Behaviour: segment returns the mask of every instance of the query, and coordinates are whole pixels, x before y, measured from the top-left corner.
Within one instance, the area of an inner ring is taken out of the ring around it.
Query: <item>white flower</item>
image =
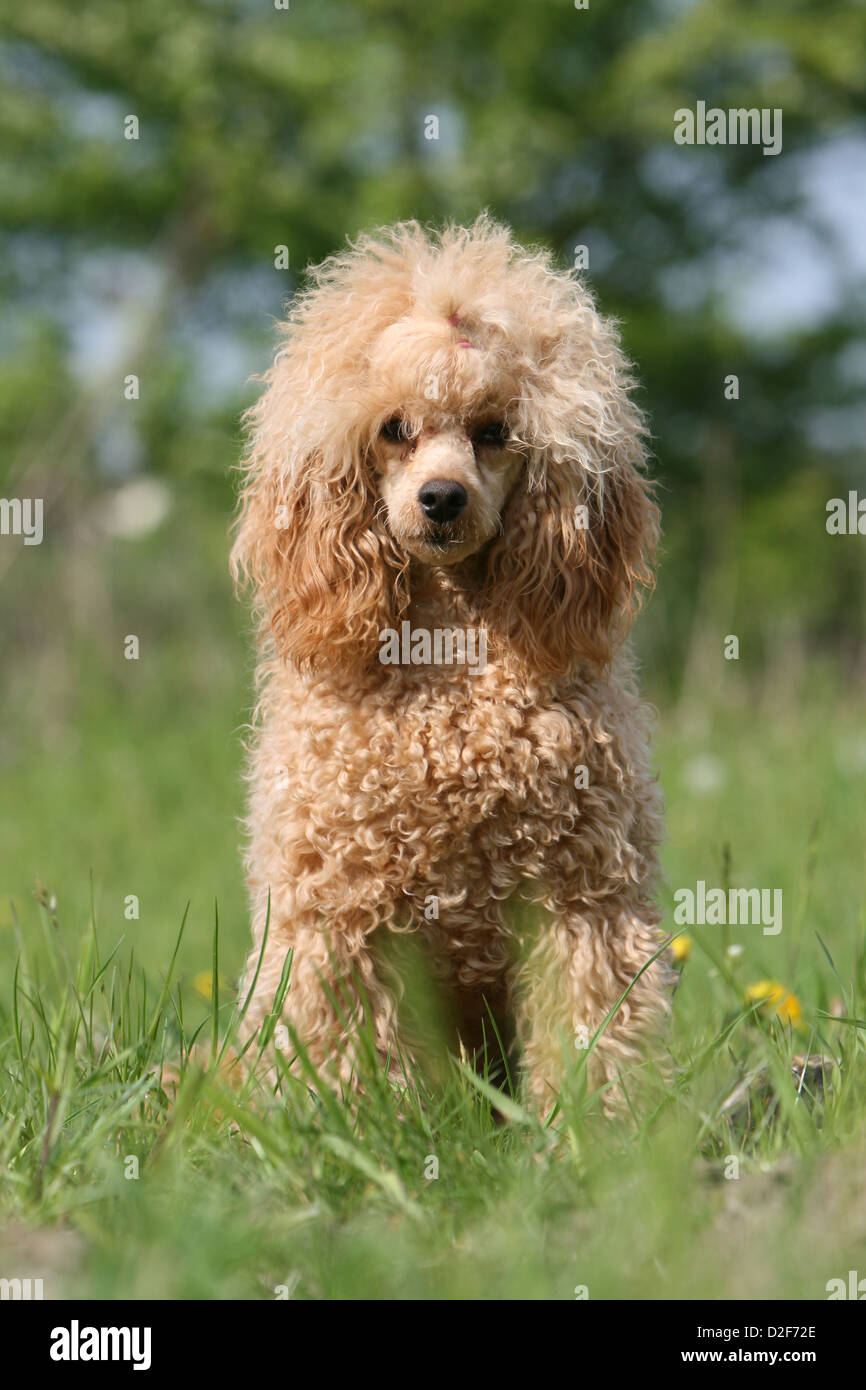
[[[136,539],[156,529],[168,514],[171,504],[169,488],[161,480],[142,476],[134,479],[116,489],[104,500],[101,510],[100,520],[103,530],[112,536],[123,539]]]
[[[709,794],[720,789],[727,780],[727,768],[721,760],[710,754],[697,754],[686,763],[683,770],[683,780],[688,790],[699,795]]]

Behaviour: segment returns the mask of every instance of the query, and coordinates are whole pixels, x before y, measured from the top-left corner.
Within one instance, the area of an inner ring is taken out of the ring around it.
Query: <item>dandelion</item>
[[[802,1020],[802,1007],[797,997],[776,980],[766,979],[754,983],[747,988],[745,998],[750,1003],[760,1002],[760,1013],[767,1015],[773,1015],[793,1026],[798,1026]]]
[[[692,947],[692,938],[687,934],[680,934],[671,942],[671,948],[676,962],[679,964],[683,963],[690,955]]]
[[[197,973],[192,982],[193,989],[202,997],[210,1000],[212,996],[212,987],[213,979],[212,972],[208,970],[204,970]],[[218,991],[223,992],[227,989],[226,981],[220,976],[218,979]]]

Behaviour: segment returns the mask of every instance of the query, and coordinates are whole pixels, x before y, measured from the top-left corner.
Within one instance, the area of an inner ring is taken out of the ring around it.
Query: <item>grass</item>
[[[230,1036],[247,931],[235,851],[238,741],[223,724],[228,690],[218,684],[193,714],[179,700],[173,722],[146,696],[121,718],[112,694],[83,712],[77,736],[90,753],[87,787],[74,817],[70,765],[52,749],[9,789],[19,810],[0,954],[0,1276],[44,1277],[46,1296],[149,1298],[576,1298],[824,1298],[827,1280],[866,1269],[866,1204],[860,1179],[866,1154],[866,962],[864,958],[864,751],[862,714],[834,693],[832,721],[816,691],[803,701],[750,707],[732,687],[724,701],[663,713],[657,751],[669,806],[664,900],[670,928],[673,889],[697,882],[782,888],[784,930],[695,928],[677,995],[671,1041],[675,1080],[665,1087],[648,1063],[625,1078],[636,1114],[607,1123],[581,1085],[583,1058],[574,1057],[559,1112],[547,1129],[471,1076],[458,1060],[424,1093],[393,1094],[371,1066],[366,1098],[342,1104],[317,1101],[299,1075],[278,1103],[259,1089],[239,1092],[199,1060],[210,1038]],[[748,985],[767,977],[794,992],[803,1015],[795,1024],[744,998]],[[139,747],[132,812],[121,794],[131,735]],[[203,804],[186,774],[192,747],[212,790]],[[172,969],[187,883],[197,890]],[[160,1086],[163,1063],[181,1064],[179,1088]],[[82,870],[80,842],[111,847]],[[140,918],[125,921],[121,903],[139,889]],[[214,895],[220,899],[218,957],[214,953]],[[34,898],[27,885],[38,869],[44,886]],[[803,1061],[818,1054],[826,1058],[823,1071]]]
[[[278,1105],[260,1093],[240,1094],[199,1062],[214,1034],[227,1039],[249,935],[238,844],[242,712],[248,699],[241,612],[228,594],[223,516],[203,525],[201,499],[180,497],[167,532],[135,546],[48,548],[39,565],[13,567],[8,609],[16,624],[4,647],[5,707],[0,752],[6,808],[0,864],[0,1278],[44,1277],[46,1296],[193,1298],[493,1298],[655,1298],[824,1297],[827,1280],[866,1270],[866,1209],[861,1176],[866,1158],[864,879],[866,732],[860,704],[841,677],[793,668],[790,681],[757,689],[725,663],[715,689],[674,700],[663,688],[656,754],[668,805],[662,902],[670,929],[676,888],[706,884],[782,889],[784,930],[696,928],[681,972],[670,1039],[674,1084],[663,1087],[648,1064],[626,1079],[636,1116],[608,1124],[582,1090],[581,1055],[573,1057],[561,1110],[547,1130],[513,1109],[504,1117],[455,1058],[425,1095],[395,1096],[372,1074],[366,1100],[341,1106],[317,1103],[299,1078]],[[795,1026],[745,998],[749,985],[769,978],[795,994],[803,1016]],[[646,646],[650,690],[668,609],[660,593],[635,631]],[[166,1059],[183,1072],[178,1093],[158,1084]],[[140,661],[122,661],[123,636],[140,636]],[[829,1057],[823,1074],[793,1059]],[[218,960],[213,950],[216,901],[219,906]]]

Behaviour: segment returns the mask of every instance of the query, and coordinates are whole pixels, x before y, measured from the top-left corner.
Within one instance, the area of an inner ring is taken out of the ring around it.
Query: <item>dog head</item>
[[[482,216],[472,227],[428,235],[412,222],[364,239],[318,268],[309,289],[296,297],[265,392],[249,414],[250,442],[233,565],[256,584],[263,624],[281,652],[301,666],[333,670],[373,659],[381,629],[394,626],[408,607],[413,566],[446,567],[472,585],[481,620],[540,674],[563,674],[582,660],[604,663],[625,627],[640,589],[652,582],[649,562],[657,532],[657,514],[643,470],[643,425],[628,392],[632,383],[614,331],[573,276],[557,271],[546,254],[517,248],[507,230]]]

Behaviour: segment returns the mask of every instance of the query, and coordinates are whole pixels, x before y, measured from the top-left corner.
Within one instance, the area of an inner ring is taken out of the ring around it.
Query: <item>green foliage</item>
[[[802,195],[802,159],[838,137],[862,134],[866,27],[856,6],[759,3],[660,5],[648,0],[578,9],[553,1],[504,7],[489,0],[405,8],[385,3],[274,6],[198,0],[179,8],[157,0],[126,7],[94,0],[73,20],[58,0],[34,0],[24,8],[0,1],[5,27],[0,108],[1,295],[10,328],[0,340],[0,391],[5,489],[80,505],[129,467],[191,480],[204,501],[231,510],[228,474],[239,450],[238,412],[255,390],[245,377],[268,361],[272,321],[305,268],[363,227],[404,217],[469,219],[487,205],[526,239],[547,241],[570,264],[577,244],[590,247],[589,277],[605,310],[621,316],[627,347],[638,362],[665,508],[669,564],[658,674],[676,686],[683,653],[706,614],[697,604],[714,532],[741,527],[736,548],[777,520],[791,550],[758,595],[764,627],[800,612],[796,641],[824,642],[828,624],[803,597],[827,496],[852,484],[861,455],[809,421],[853,408],[863,383],[843,367],[846,350],[862,345],[857,296],[846,289],[819,326],[756,340],[726,312],[752,246],[809,232],[814,210]],[[681,148],[672,144],[673,112],[697,101],[784,109],[784,154],[767,160],[756,147]],[[827,596],[850,588],[850,549],[821,546]],[[857,604],[841,605],[833,641],[846,652],[864,635]],[[801,474],[814,480],[813,505],[793,520],[788,492]],[[842,275],[843,242],[821,234],[812,254]],[[98,368],[87,336],[110,320],[115,348]],[[141,399],[124,402],[121,382],[130,371],[141,376]],[[739,402],[724,399],[723,378],[733,370],[741,381]],[[132,459],[118,454],[117,428],[133,430]],[[274,248],[288,246],[291,272],[274,270]],[[52,518],[52,535],[68,545],[63,511]],[[424,138],[429,115],[440,120],[439,140]],[[128,115],[139,121],[138,140],[123,138]]]
[[[670,924],[672,887],[705,882],[780,887],[785,925],[777,937],[756,928],[696,928],[677,994],[672,1037],[674,1085],[665,1089],[647,1065],[624,1078],[637,1117],[608,1126],[582,1090],[577,1057],[562,1110],[546,1132],[514,1111],[497,1121],[488,1092],[453,1061],[429,1088],[400,1098],[368,1067],[368,1099],[343,1105],[317,1104],[299,1076],[276,1105],[258,1087],[241,1093],[203,1066],[215,1018],[221,1040],[230,1034],[248,929],[235,850],[238,743],[224,716],[239,697],[240,674],[215,663],[206,682],[184,658],[182,633],[164,658],[139,668],[145,690],[91,692],[77,711],[81,756],[58,760],[56,744],[33,745],[5,782],[16,815],[0,929],[0,1241],[4,1262],[43,1260],[50,1291],[97,1297],[268,1298],[286,1284],[294,1297],[570,1298],[584,1284],[592,1297],[824,1297],[825,1282],[863,1264],[859,1203],[863,1160],[866,987],[862,812],[866,757],[860,714],[831,686],[802,689],[785,704],[740,704],[735,693],[663,718],[656,753],[669,806],[664,906]],[[792,1028],[744,1001],[749,984],[776,977],[801,1002],[803,1022]],[[216,1014],[212,991],[214,892],[221,903]],[[124,894],[140,894],[140,920],[123,920]],[[186,896],[192,898],[177,961],[172,960]],[[827,1057],[823,1073],[802,1069],[805,1054]],[[424,1177],[429,1155],[439,1158],[439,1179]],[[739,1158],[739,1179],[724,1178],[730,1155]],[[139,1158],[139,1179],[124,1176],[129,1155]],[[37,902],[27,888],[35,873],[45,885]]]
[[[0,282],[9,328],[0,341],[0,391],[5,489],[80,506],[130,467],[191,482],[206,504],[231,509],[227,476],[239,450],[238,413],[256,388],[245,377],[268,360],[273,319],[305,268],[363,227],[404,217],[469,219],[487,205],[526,239],[547,241],[570,264],[577,244],[590,248],[589,277],[605,310],[621,316],[627,347],[638,362],[665,508],[669,565],[658,673],[676,687],[684,652],[708,614],[698,603],[715,534],[725,529],[761,546],[768,530],[787,535],[788,559],[772,566],[744,607],[764,627],[791,625],[808,652],[828,639],[827,611],[803,600],[813,547],[819,544],[827,599],[851,588],[851,549],[822,544],[823,503],[853,481],[863,454],[814,422],[854,408],[863,382],[843,365],[862,342],[858,297],[843,275],[844,240],[819,232],[811,254],[841,278],[842,294],[818,326],[756,339],[728,314],[728,300],[747,270],[748,248],[809,233],[816,209],[803,196],[803,158],[863,131],[866,25],[857,6],[738,2],[666,6],[648,0],[579,10],[554,0],[504,7],[489,0],[416,7],[319,1],[290,7],[196,0],[180,8],[155,0],[127,7],[94,0],[73,21],[58,0],[34,0],[24,8],[0,0],[6,35],[0,50],[0,200],[5,271]],[[673,111],[697,101],[784,109],[784,153],[768,160],[756,146],[685,148],[673,145]],[[846,656],[864,634],[858,603],[834,610],[834,643]],[[814,480],[813,503],[794,519],[790,495],[801,475]],[[114,347],[97,367],[91,334],[111,321]],[[121,382],[130,371],[141,377],[141,399],[124,402]],[[732,371],[740,378],[740,400],[725,400],[722,381]],[[54,539],[70,544],[63,510],[51,519]],[[288,246],[291,272],[274,269],[274,248]],[[118,452],[118,429],[132,430],[132,458]],[[440,120],[439,140],[424,138],[430,115]],[[124,139],[124,120],[139,121],[138,140]]]

